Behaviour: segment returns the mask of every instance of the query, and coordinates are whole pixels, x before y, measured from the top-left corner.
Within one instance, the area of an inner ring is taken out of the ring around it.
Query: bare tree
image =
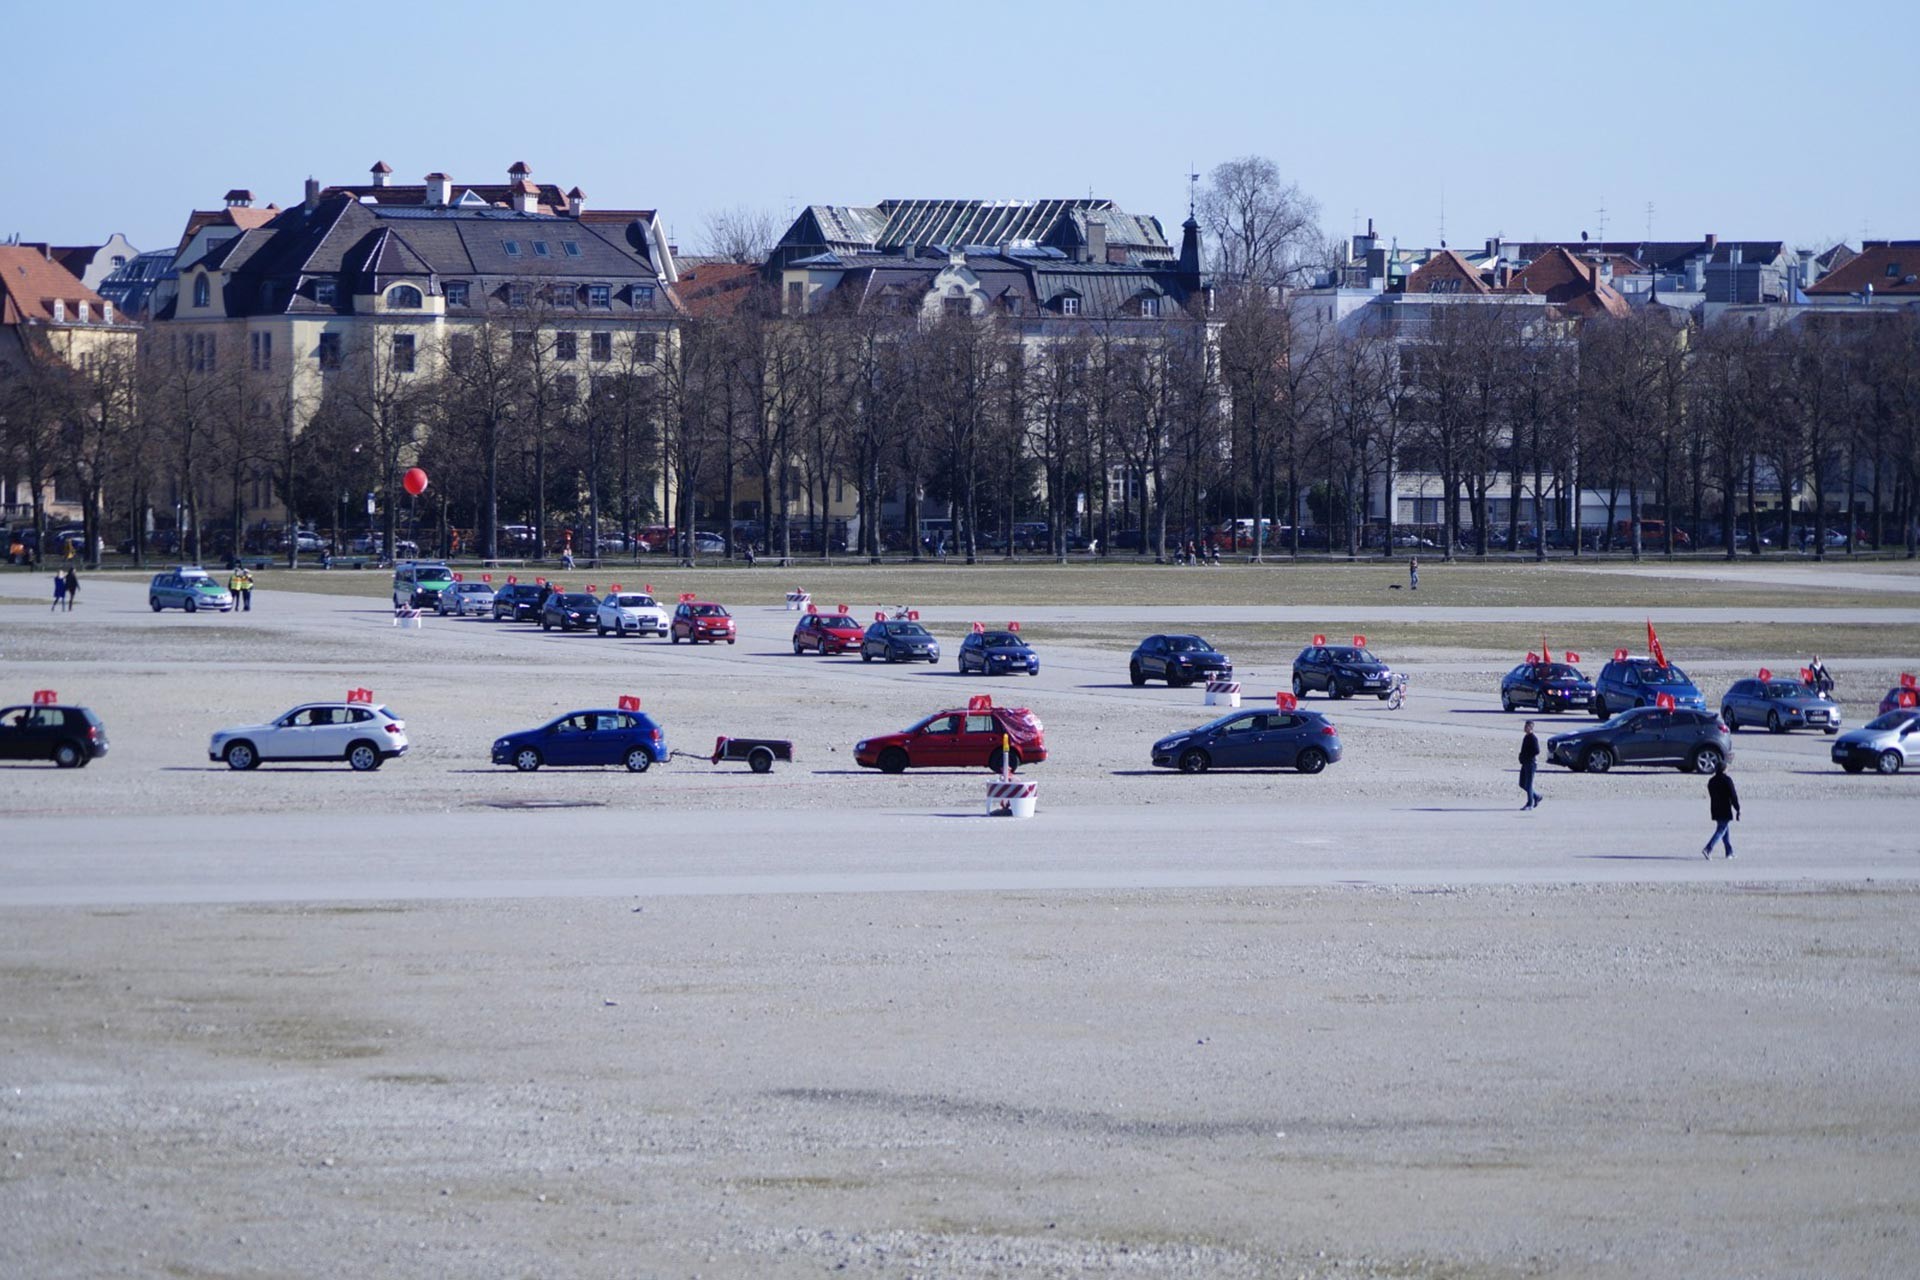
[[[765,262],[772,252],[778,233],[773,217],[764,210],[745,205],[737,205],[707,213],[702,223],[701,242],[703,255],[731,263],[756,265]]]
[[[1320,252],[1322,238],[1318,230],[1319,205],[1295,184],[1283,180],[1276,164],[1264,156],[1244,156],[1215,166],[1200,194],[1197,216],[1214,245],[1214,273],[1224,282],[1272,288],[1292,282]]]

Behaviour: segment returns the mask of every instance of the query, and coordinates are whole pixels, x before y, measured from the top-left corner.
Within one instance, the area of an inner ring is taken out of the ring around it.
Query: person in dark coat
[[[1713,845],[1717,840],[1723,845],[1725,858],[1734,857],[1730,836],[1730,826],[1740,817],[1740,803],[1734,781],[1727,775],[1725,761],[1717,762],[1708,784],[1711,817],[1717,825],[1702,851],[1703,858],[1710,858]]]
[[[79,579],[73,567],[69,566],[64,573],[65,591],[65,607],[67,611],[71,611],[77,602],[77,596],[79,588]]]
[[[1534,722],[1528,720],[1524,726],[1523,740],[1519,752],[1519,786],[1527,798],[1522,810],[1530,810],[1538,806],[1542,799],[1533,789],[1540,749]]]

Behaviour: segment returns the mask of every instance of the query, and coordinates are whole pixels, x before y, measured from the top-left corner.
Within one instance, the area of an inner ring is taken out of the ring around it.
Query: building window
[[[250,335],[250,367],[255,371],[267,371],[271,369],[272,361],[272,347],[273,337],[271,333],[255,333]]]
[[[532,352],[534,344],[534,335],[531,331],[519,330],[513,332],[511,336],[511,348],[514,356],[523,358]]]
[[[210,305],[210,283],[206,275],[201,275],[196,278],[193,291],[193,306],[198,307],[206,307]]]
[[[463,307],[468,306],[469,294],[469,283],[464,281],[447,282],[444,288],[445,296],[447,305]]]
[[[558,397],[564,404],[572,404],[578,400],[578,380],[574,375],[564,374],[557,377],[555,384]]]
[[[216,338],[212,335],[198,334],[188,336],[188,364],[192,372],[211,373],[217,370]]]
[[[564,331],[556,334],[555,343],[555,359],[561,361],[574,361],[577,356],[577,334],[570,331]]]
[[[548,295],[553,305],[562,308],[573,308],[578,304],[577,287],[561,285],[554,285],[548,291]]]
[[[532,245],[535,256],[541,258],[546,258],[550,256],[549,244],[543,241],[534,241]]]
[[[332,280],[316,280],[314,284],[314,298],[317,304],[330,307],[336,305],[336,282]]]
[[[399,334],[392,337],[391,346],[391,367],[394,372],[403,373],[412,373],[415,369],[415,336],[410,334]]]
[[[420,309],[423,305],[423,295],[419,289],[410,285],[399,285],[389,290],[386,296],[387,305],[391,308],[406,309]]]
[[[787,303],[789,312],[793,314],[799,314],[804,310],[805,302],[805,287],[803,282],[795,281],[788,284]]]
[[[591,309],[611,309],[611,289],[609,285],[588,285],[588,304]]]
[[[566,256],[576,258],[580,256],[581,252],[578,242],[574,241],[563,242],[563,248]]]
[[[341,335],[337,333],[322,333],[319,338],[317,357],[319,368],[326,371],[338,370],[342,363],[342,344]]]
[[[652,363],[656,360],[658,343],[657,336],[653,334],[637,334],[633,340],[636,357],[642,363]]]
[[[510,240],[502,241],[504,250],[507,256],[511,258],[517,258],[521,256],[520,246],[517,241]]]
[[[637,285],[632,290],[633,306],[637,309],[651,310],[654,306],[655,292],[654,286],[646,285]]]
[[[590,335],[590,359],[595,362],[606,362],[612,360],[612,335],[607,332],[595,332]]]
[[[518,309],[527,307],[529,300],[529,291],[526,285],[520,284],[513,284],[508,286],[508,302],[510,307]]]
[[[1140,311],[1143,318],[1157,318],[1160,314],[1160,301],[1158,297],[1149,296],[1141,298]]]
[[[476,340],[472,334],[454,334],[449,344],[448,361],[450,367],[457,371],[464,371],[471,366],[477,349]]]
[[[950,317],[968,317],[971,313],[970,301],[964,297],[950,297],[942,300],[944,314]]]
[[[1886,279],[1897,279],[1900,274],[1900,268],[1901,264],[1897,262],[1890,262],[1887,266],[1885,272]]]
[[[1080,298],[1071,296],[1064,296],[1060,300],[1061,315],[1076,316],[1080,314]]]

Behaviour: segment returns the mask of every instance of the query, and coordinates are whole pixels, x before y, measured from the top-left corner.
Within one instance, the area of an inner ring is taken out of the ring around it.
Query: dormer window
[[[398,309],[420,309],[423,305],[423,296],[419,289],[410,285],[398,285],[388,291],[386,301],[389,308]]]
[[[314,298],[317,304],[324,306],[333,306],[336,302],[336,282],[332,280],[319,280],[314,282]]]
[[[57,324],[65,323],[66,317],[66,305],[64,300],[54,299],[52,306],[53,321]]]
[[[465,281],[454,281],[445,283],[444,292],[447,305],[463,307],[467,306],[469,302],[469,283]]]
[[[611,287],[603,284],[588,285],[588,304],[591,309],[611,309]]]
[[[1898,279],[1901,274],[1901,264],[1898,262],[1890,262],[1886,268],[1885,275],[1887,279]]]
[[[196,277],[193,293],[193,306],[198,307],[206,307],[210,305],[210,282],[204,274]]]
[[[1160,314],[1160,299],[1156,296],[1147,296],[1140,299],[1140,313],[1143,318],[1158,318]]]
[[[655,290],[653,285],[638,285],[633,287],[632,294],[633,304],[636,309],[650,309],[654,306]]]
[[[1068,295],[1060,298],[1060,311],[1063,316],[1076,316],[1080,314],[1080,297]]]

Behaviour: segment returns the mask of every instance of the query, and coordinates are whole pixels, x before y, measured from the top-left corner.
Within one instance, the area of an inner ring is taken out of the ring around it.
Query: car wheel
[[[793,652],[795,656],[803,656],[804,652],[803,646],[798,640],[792,642]]]
[[[184,602],[184,611],[191,613],[197,612],[197,601],[189,595]]]
[[[1204,773],[1210,768],[1211,760],[1208,753],[1198,748],[1191,748],[1182,753],[1178,759],[1178,767],[1182,773],[1195,774]]]
[[[640,747],[634,747],[627,752],[624,761],[627,771],[635,773],[644,773],[651,767],[653,760],[649,751]]]
[[[602,624],[596,624],[597,634],[603,638],[607,635],[608,629]]]
[[[1501,694],[1502,711],[1511,714],[1517,709],[1511,696],[1504,692]]]
[[[730,636],[727,641],[728,645],[732,645],[736,643],[736,637]]]
[[[1304,679],[1297,673],[1292,676],[1292,687],[1294,695],[1297,700],[1304,700],[1308,691]]]
[[[1318,747],[1309,747],[1300,752],[1296,759],[1295,765],[1298,771],[1305,774],[1315,774],[1323,771],[1329,761],[1326,753]]]
[[[523,747],[515,753],[513,762],[516,769],[523,772],[533,772],[538,770],[543,763],[541,755],[538,750],[530,747]]]
[[[230,743],[223,753],[223,757],[230,769],[237,771],[246,771],[255,768],[259,763],[256,748],[249,742],[243,740]]]
[[[1190,677],[1169,671],[1165,678],[1169,688],[1182,688],[1187,687],[1193,682]]]
[[[1777,711],[1769,711],[1767,719],[1767,727],[1769,732],[1777,734],[1785,732],[1785,727]]]
[[[150,597],[149,603],[152,611],[156,613],[161,612],[163,608],[161,601],[156,597]]]
[[[680,636],[677,630],[675,630],[670,633],[670,643],[677,645],[680,641]]]
[[[1129,664],[1129,677],[1131,684],[1135,687],[1140,687],[1145,685],[1147,678],[1139,663],[1136,661]]]
[[[371,743],[362,741],[352,744],[347,751],[347,761],[354,771],[366,772],[378,769],[383,760],[377,748]]]
[[[870,663],[872,660],[872,655],[863,647],[861,651],[861,659],[863,663]]]
[[[1710,774],[1720,765],[1724,764],[1724,757],[1719,748],[1712,746],[1703,746],[1696,749],[1689,758],[1687,767],[1690,771],[1701,774]]]
[[[1604,701],[1597,698],[1593,704],[1593,712],[1596,718],[1601,721],[1606,721],[1609,717]]]
[[[1857,774],[1862,772],[1865,766],[1860,763],[1852,760],[1843,762],[1842,767],[1845,771],[1851,774]]]
[[[900,774],[906,770],[909,763],[907,753],[899,747],[892,747],[882,752],[878,760],[878,766],[883,773]]]
[[[770,772],[774,763],[774,754],[771,749],[763,746],[754,748],[749,754],[748,761],[751,771],[758,774],[765,774]]]
[[[1611,749],[1603,746],[1597,746],[1588,750],[1581,761],[1581,772],[1604,773],[1609,772],[1615,761],[1614,755]]]
[[[1330,679],[1327,690],[1329,698],[1336,700],[1343,700],[1350,695],[1342,688],[1337,679]]]
[[[540,624],[543,631],[547,631],[550,632],[552,628],[551,622],[543,617]]]
[[[990,754],[987,764],[989,769],[996,773],[1005,772],[1017,772],[1020,763],[1020,759],[1017,751],[1009,752],[1004,754],[1000,748],[995,748]]]
[[[1726,706],[1721,709],[1721,717],[1726,724],[1730,733],[1739,731],[1740,727],[1735,713],[1732,707]]]
[[[83,764],[85,760],[84,752],[73,742],[61,742],[54,748],[52,759],[57,766],[63,768],[75,768]]]
[[[1875,762],[1877,771],[1884,775],[1890,775],[1898,773],[1903,766],[1904,762],[1900,752],[1890,748],[1881,752]]]

